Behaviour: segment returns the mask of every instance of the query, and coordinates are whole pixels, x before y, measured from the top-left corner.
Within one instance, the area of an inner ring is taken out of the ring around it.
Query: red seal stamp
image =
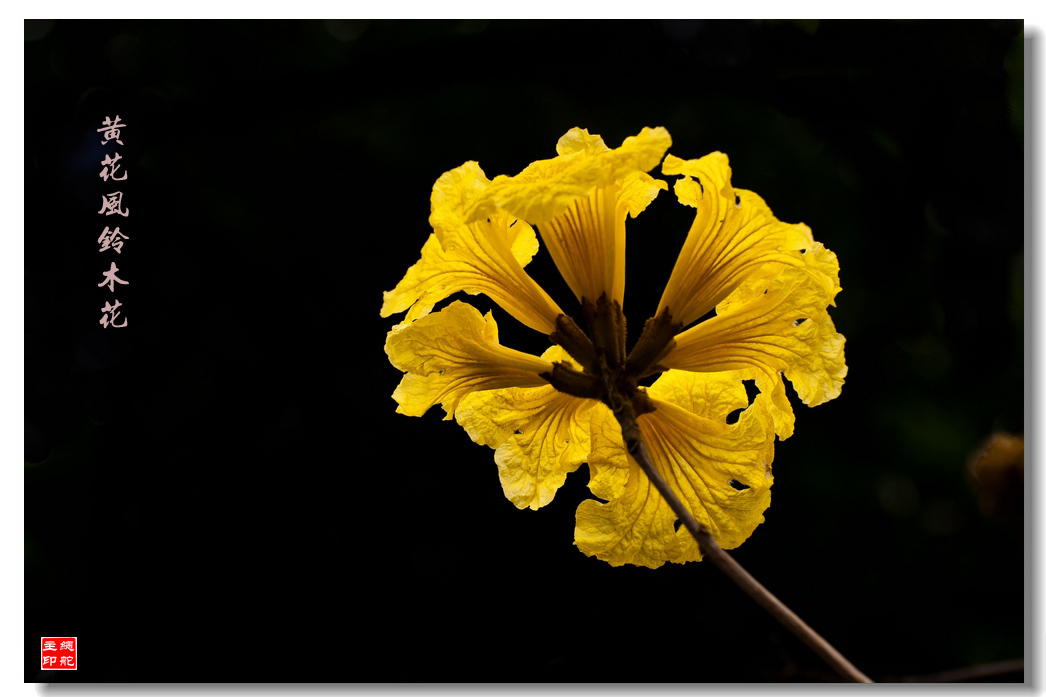
[[[43,670],[75,670],[77,666],[77,637],[41,637],[41,666]]]

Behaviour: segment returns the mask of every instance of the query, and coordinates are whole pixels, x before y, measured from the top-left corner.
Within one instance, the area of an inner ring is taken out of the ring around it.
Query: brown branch
[[[701,553],[782,624],[826,661],[841,677],[850,682],[869,683],[873,682],[837,650],[771,593],[721,548],[705,527],[698,523],[653,465],[642,441],[637,419],[631,401],[621,395],[615,388],[612,380],[604,373],[608,404],[619,422],[627,449],[670,506],[672,510],[698,543]]]
[[[1012,660],[1002,661],[948,670],[927,675],[907,676],[900,678],[899,682],[938,683],[951,683],[981,681],[987,681],[992,678],[998,678],[1019,673],[1023,675],[1025,671],[1023,659],[1014,659]]]

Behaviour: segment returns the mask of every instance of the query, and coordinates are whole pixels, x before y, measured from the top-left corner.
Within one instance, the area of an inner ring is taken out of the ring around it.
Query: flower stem
[[[850,682],[871,683],[870,679],[859,670],[837,650],[770,592],[721,548],[704,526],[697,522],[653,465],[641,437],[635,412],[630,401],[617,393],[610,380],[606,380],[608,394],[607,401],[620,425],[627,449],[682,523],[698,543],[701,553],[782,624],[826,661],[841,677]]]

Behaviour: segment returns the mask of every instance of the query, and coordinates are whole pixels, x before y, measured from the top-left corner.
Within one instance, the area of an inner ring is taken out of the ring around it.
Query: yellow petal
[[[590,500],[583,501],[576,511],[575,542],[580,551],[617,566],[627,563],[654,568],[680,556],[681,551],[673,527],[674,517],[667,504],[624,448],[620,428],[607,407],[599,405],[600,409],[593,409],[592,450],[589,460],[591,475],[590,488],[596,496],[607,499],[606,503]]]
[[[653,462],[697,521],[708,528],[714,539],[725,549],[732,549],[744,542],[764,519],[763,513],[770,503],[771,470],[773,433],[766,428],[766,422],[759,414],[761,405],[756,403],[744,411],[736,424],[730,425],[701,417],[670,403],[655,401],[657,411],[639,416],[639,425]],[[695,561],[701,558],[697,543],[685,528],[681,527],[676,534],[681,552],[676,562]]]
[[[496,324],[489,313],[485,318],[473,306],[455,301],[441,311],[426,316],[414,322],[397,325],[387,336],[385,350],[393,365],[406,373],[392,396],[399,405],[397,412],[419,417],[437,403],[442,404],[448,420],[452,417],[459,401],[470,392],[518,386],[535,386],[548,384],[539,374],[553,370],[552,364],[540,358],[501,346],[498,342]]]
[[[610,150],[599,135],[589,134],[588,130],[574,127],[560,138],[556,146],[556,153],[561,156],[576,153],[587,153],[593,155],[604,153]],[[559,160],[560,164],[566,160]]]
[[[495,178],[483,197],[477,200],[469,218],[473,220],[488,216],[493,207],[503,209],[534,224],[544,223],[563,213],[574,199],[587,196],[595,186],[613,184],[636,172],[647,172],[658,164],[672,141],[665,128],[645,128],[636,136],[627,137],[620,148],[609,149],[598,135],[591,135],[584,129],[574,128],[561,138],[557,146],[558,157],[534,162],[513,178],[503,175]]]
[[[774,429],[780,440],[784,440],[790,437],[794,432],[795,415],[790,401],[787,396],[780,372],[771,375],[763,370],[754,368],[736,372],[745,379],[753,379],[757,388],[760,392],[759,397],[764,398],[767,411],[772,420]]]
[[[537,238],[531,226],[503,211],[492,211],[490,218],[465,223],[465,209],[488,188],[490,183],[476,163],[469,162],[441,176],[433,188],[430,222],[434,230],[423,247],[421,258],[393,290],[385,293],[381,317],[410,309],[405,320],[409,322],[429,313],[436,303],[458,291],[474,294],[484,293],[522,323],[545,334],[555,330],[555,319],[562,312],[558,306],[523,269],[538,249]]]
[[[587,459],[589,452],[589,410],[596,405],[596,401],[577,398],[557,391],[549,385],[530,388],[511,388],[473,393],[462,400],[456,411],[456,418],[473,440],[496,449],[495,460],[505,495],[516,507],[536,509],[550,502],[568,474],[574,471]],[[552,347],[541,356],[546,361],[565,361],[574,367],[565,351],[558,347]]]
[[[804,256],[804,266],[768,264],[750,277],[716,308],[718,315],[676,336],[674,347],[660,363],[669,368],[706,372],[737,370],[752,378],[757,370],[764,376],[756,381],[762,392],[771,392],[779,432],[790,432],[791,410],[783,408],[783,388],[778,387],[782,372],[792,383],[804,403],[813,407],[839,395],[847,370],[844,358],[844,337],[837,333],[826,308],[833,303],[834,293],[827,290],[822,278],[837,278],[838,264],[835,255],[818,243],[814,243]]]
[[[644,172],[633,172],[620,181],[618,197],[618,214],[623,217],[623,212],[627,212],[630,217],[635,218],[654,200],[660,191],[667,190],[668,185],[665,181],[654,178]]]
[[[713,376],[706,379],[713,384],[699,386],[706,376],[666,373],[660,386],[649,390],[656,410],[638,417],[642,437],[655,467],[698,522],[706,526],[720,545],[728,549],[740,545],[763,520],[763,512],[769,504],[772,480],[773,434],[762,401],[747,407],[736,424],[729,425],[715,417],[747,402],[736,376]],[[617,565],[628,563],[655,568],[667,561],[680,562],[700,560],[699,548],[684,526],[676,530],[676,516],[621,444],[620,428],[615,430],[604,421],[599,429],[593,419],[591,460],[593,493],[608,499],[607,503],[584,501],[578,509],[575,541],[581,551]]]
[[[733,411],[746,408],[750,403],[740,375],[734,372],[716,373],[692,373],[684,371],[670,370],[661,374],[647,392],[650,397],[672,403],[700,416],[720,422],[725,422],[727,416]]]
[[[457,411],[458,420],[478,442],[484,431],[508,425],[512,427],[509,437],[496,446],[495,459],[505,496],[518,508],[538,509],[551,501],[568,473],[575,471],[588,456],[589,445],[585,413],[595,402],[565,395],[548,386],[533,388],[516,388],[472,394],[462,402]],[[476,421],[494,416],[497,422],[496,426],[477,426]]]
[[[606,500],[613,500],[621,497],[624,493],[631,471],[630,458],[626,458],[620,427],[612,413],[606,405],[599,403],[590,411],[590,436],[591,450],[589,459],[590,473],[589,489],[596,497]]]
[[[658,313],[667,308],[675,321],[687,325],[703,316],[723,300],[751,273],[767,262],[803,265],[801,250],[809,249],[813,242],[809,228],[802,224],[788,224],[778,221],[764,201],[753,192],[733,188],[730,181],[731,172],[726,154],[716,152],[699,159],[685,161],[671,155],[666,156],[662,171],[665,175],[680,174],[685,176],[674,185],[679,202],[698,208],[697,213],[659,304]]]
[[[604,291],[611,300],[623,301],[625,236],[625,214],[638,215],[665,185],[649,177],[640,177],[656,165],[672,142],[666,130],[645,128],[639,135],[627,138],[621,147],[612,150],[606,147],[601,138],[576,127],[566,134],[557,145],[558,157],[533,163],[515,177],[497,176],[472,212],[470,219],[480,219],[494,210],[503,210],[537,225],[550,254],[567,283],[578,298],[596,301]]]
[[[586,299],[595,302],[604,292],[612,300],[623,301],[624,283],[624,248],[625,242],[624,215],[617,215],[617,186],[613,185],[594,188],[588,196],[573,200],[563,213],[539,226],[540,233],[559,271],[580,302]]]
[[[747,408],[761,423],[764,431],[768,436],[766,458],[767,468],[773,463],[774,443],[771,435],[774,431],[775,417],[773,413],[776,407],[768,395],[771,391],[769,386],[763,388],[768,394],[758,394],[751,409],[743,383],[744,379],[754,379],[758,388],[764,375],[756,370],[751,376],[744,371],[732,371],[713,373],[704,373],[676,370],[668,370],[661,374],[647,392],[651,397],[671,403],[699,416],[717,423],[724,423],[728,415],[737,410]],[[781,396],[791,415],[790,407],[781,384]]]

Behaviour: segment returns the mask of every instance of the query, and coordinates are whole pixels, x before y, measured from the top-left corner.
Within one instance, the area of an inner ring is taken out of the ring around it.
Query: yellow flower
[[[695,161],[665,156],[662,173],[681,176],[674,188],[679,201],[698,210],[657,310],[627,355],[623,317],[625,221],[643,211],[668,184],[649,175],[672,143],[664,128],[646,129],[612,150],[598,137],[575,127],[559,140],[556,158],[535,162],[517,175],[488,179],[472,161],[441,176],[432,192],[431,234],[419,261],[384,299],[382,317],[407,310],[406,319],[389,333],[385,348],[393,365],[406,373],[393,395],[402,413],[419,416],[438,403],[476,442],[493,448],[505,496],[517,507],[536,509],[549,503],[569,473],[588,463],[594,500],[583,501],[576,514],[575,542],[580,550],[615,565],[628,563],[652,567],[701,559],[699,547],[628,452],[619,419],[633,419],[653,465],[691,513],[725,549],[736,547],[751,535],[769,504],[775,436],[786,439],[794,430],[794,415],[782,382],[787,376],[804,402],[813,406],[838,396],[846,371],[841,337],[826,312],[839,290],[837,258],[813,239],[807,226],[781,223],[755,193],[732,188],[727,157],[717,152]],[[539,358],[499,345],[494,318],[458,301],[430,315],[435,304],[460,290],[486,294],[513,317],[550,337],[553,345]],[[532,225],[536,226],[556,265],[582,306],[586,333],[522,270],[538,249]],[[760,393],[750,401],[742,381],[753,380]],[[648,389],[637,384],[640,378],[662,373]],[[715,309],[715,316],[686,328]]]

